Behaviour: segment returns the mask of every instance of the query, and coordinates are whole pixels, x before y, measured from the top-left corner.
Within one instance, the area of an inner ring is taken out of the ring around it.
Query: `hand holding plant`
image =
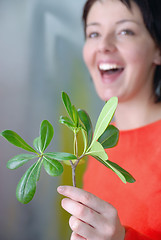
[[[80,109],[77,110],[75,106],[71,102],[68,95],[64,92],[62,92],[62,100],[69,116],[61,116],[59,121],[73,131],[73,147],[74,145],[73,153],[59,152],[45,152],[51,141],[54,134],[54,130],[51,124],[46,120],[42,121],[40,128],[40,132],[39,137],[35,138],[33,142],[33,147],[27,144],[18,134],[11,130],[6,130],[1,133],[2,136],[12,144],[29,152],[28,154],[21,154],[14,157],[8,161],[7,166],[10,169],[16,169],[21,166],[30,161],[37,158],[36,162],[25,172],[17,186],[16,193],[17,200],[25,204],[31,201],[36,191],[36,186],[39,179],[42,166],[43,166],[46,172],[51,176],[58,176],[62,174],[63,170],[62,162],[66,161],[70,161],[72,172],[73,186],[76,186],[75,171],[77,166],[83,157],[90,155],[115,172],[124,183],[129,182],[131,183],[135,181],[133,177],[126,171],[116,164],[108,160],[108,156],[104,149],[113,147],[118,143],[119,130],[112,125],[109,125],[112,119],[116,109],[118,101],[116,97],[112,97],[108,102],[106,102],[98,118],[94,131],[93,130],[92,123],[88,114],[84,110]],[[78,156],[78,135],[79,131],[83,137],[84,147],[83,152]]]

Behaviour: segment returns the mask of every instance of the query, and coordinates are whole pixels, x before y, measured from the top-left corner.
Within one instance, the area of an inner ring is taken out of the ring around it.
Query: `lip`
[[[115,82],[122,74],[124,72],[125,68],[123,65],[123,64],[120,63],[115,61],[99,61],[97,65],[98,70],[101,77],[101,79],[104,84],[111,83]],[[110,71],[108,72],[107,72],[100,70],[99,65],[101,64],[105,64],[116,65],[122,68],[119,68],[121,69],[115,72]]]
[[[105,74],[102,72],[100,72],[101,78],[103,83],[107,84],[108,83],[112,83],[116,81],[117,81],[117,80],[122,74],[124,70],[125,69],[122,69],[114,73]]]

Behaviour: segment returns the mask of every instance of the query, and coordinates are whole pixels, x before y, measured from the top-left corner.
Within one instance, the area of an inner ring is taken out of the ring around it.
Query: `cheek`
[[[89,70],[92,64],[92,60],[93,56],[92,58],[93,55],[91,49],[91,47],[86,43],[85,42],[83,49],[83,58],[86,65]]]
[[[125,49],[123,55],[124,53],[125,60],[128,63],[135,66],[136,65],[143,65],[147,64],[149,65],[153,63],[153,61],[154,49],[153,49],[147,44],[146,46],[142,44],[138,44],[138,48],[137,45],[133,46],[130,47],[130,51],[129,52],[129,48]]]
[[[142,58],[143,60],[145,54],[144,51],[143,51],[139,48],[131,48],[131,49],[130,51],[126,50],[128,51],[124,51],[124,56],[123,54],[125,61],[129,64],[134,64],[134,65],[141,61],[142,61]]]
[[[87,63],[87,57],[86,48],[86,44],[84,44],[83,51],[83,58],[86,65]]]

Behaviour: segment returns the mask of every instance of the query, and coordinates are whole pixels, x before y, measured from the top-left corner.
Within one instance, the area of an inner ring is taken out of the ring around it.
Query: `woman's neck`
[[[127,130],[136,128],[141,127],[161,119],[161,103],[154,103],[154,101],[137,101],[137,99],[133,100],[132,100],[121,103],[118,104],[118,107],[116,111],[115,118],[116,126],[121,130]]]

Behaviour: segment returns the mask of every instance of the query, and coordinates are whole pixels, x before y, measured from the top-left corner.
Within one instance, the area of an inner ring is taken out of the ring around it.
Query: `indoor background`
[[[60,115],[65,114],[64,108],[61,99],[61,91],[67,92],[76,107],[85,109],[91,117],[94,125],[103,104],[96,95],[93,84],[82,59],[82,50],[84,39],[81,19],[82,9],[85,0],[1,0],[0,3],[0,132],[6,129],[10,129],[15,131],[24,138],[27,143],[32,144],[33,139],[39,135],[39,127],[42,120],[46,119],[50,121],[54,128],[54,137],[51,146],[52,151],[66,151],[70,152],[72,148],[70,141],[71,136],[68,129],[60,125],[59,120]],[[15,196],[16,186],[21,177],[25,172],[27,165],[12,171],[6,168],[7,161],[15,155],[22,153],[21,150],[13,146],[1,137],[0,140],[0,240],[68,240],[70,235],[70,230],[68,224],[69,215],[60,207],[60,197],[57,193],[56,189],[59,184],[71,184],[71,170],[69,166],[64,166],[64,173],[59,177],[50,177],[42,170],[35,196],[29,204],[25,205],[18,202]],[[77,172],[77,178],[78,186],[82,187],[82,176],[86,166],[85,162],[79,166]]]

